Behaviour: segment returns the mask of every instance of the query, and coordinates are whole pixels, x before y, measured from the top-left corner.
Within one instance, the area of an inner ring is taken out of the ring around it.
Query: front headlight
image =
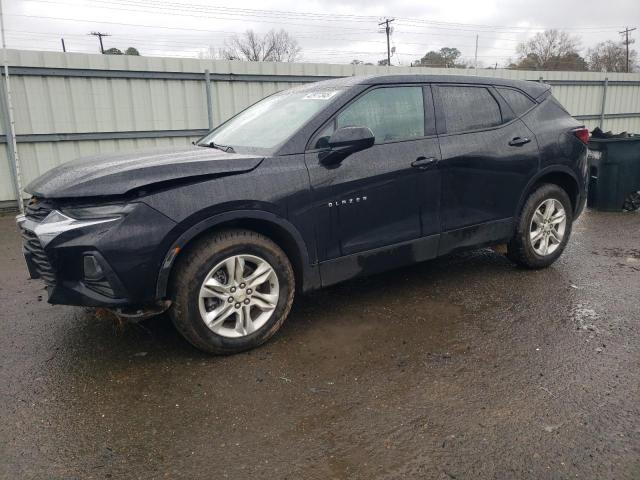
[[[114,218],[123,216],[133,210],[135,204],[110,204],[105,205],[82,207],[65,207],[60,209],[62,213],[70,217],[78,220],[85,219],[95,219]]]
[[[112,222],[121,218],[123,214],[118,214],[114,213],[101,217],[89,217],[83,218],[79,217],[73,218],[58,210],[52,210],[41,223],[33,225],[32,230],[38,238],[43,248],[55,238],[59,235],[65,232],[76,229],[104,223]],[[91,209],[82,209],[86,211]],[[28,228],[26,224],[23,225]]]

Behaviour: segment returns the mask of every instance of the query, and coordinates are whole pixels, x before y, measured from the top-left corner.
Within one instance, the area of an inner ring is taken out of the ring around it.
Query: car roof
[[[487,77],[471,75],[449,75],[409,74],[385,74],[382,75],[351,76],[317,82],[306,86],[306,90],[319,90],[344,87],[349,87],[357,85],[379,85],[403,83],[444,83],[476,85],[493,85],[510,87],[520,89],[534,98],[537,98],[549,89],[549,85],[540,82],[508,79],[495,77]]]

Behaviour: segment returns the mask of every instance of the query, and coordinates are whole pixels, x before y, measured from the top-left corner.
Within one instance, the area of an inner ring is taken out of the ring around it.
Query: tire
[[[573,217],[572,204],[565,190],[554,184],[542,184],[530,194],[525,203],[518,219],[515,232],[507,247],[507,255],[510,260],[517,264],[526,268],[535,269],[545,268],[555,262],[560,256],[564,250],[571,234]],[[560,221],[560,206],[564,212],[564,223],[552,223]],[[545,218],[548,210],[550,217]],[[545,254],[545,242],[547,242],[547,246]]]
[[[626,198],[623,206],[623,210],[629,212],[635,211],[640,209],[640,191],[629,194]]]
[[[253,231],[243,230],[223,230],[198,240],[180,257],[172,274],[171,293],[172,304],[169,314],[177,330],[195,347],[208,353],[225,355],[236,353],[257,347],[272,337],[280,328],[289,314],[293,301],[295,289],[294,273],[290,262],[285,253],[270,239]],[[263,281],[252,290],[250,286],[259,281]]]

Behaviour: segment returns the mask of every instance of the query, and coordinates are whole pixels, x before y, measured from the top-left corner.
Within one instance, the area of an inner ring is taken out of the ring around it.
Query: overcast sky
[[[545,28],[563,29],[580,38],[583,51],[600,41],[620,39],[619,30],[640,20],[640,0],[536,0],[449,0],[443,1],[315,0],[303,2],[292,0],[236,0],[232,2],[208,2],[202,0],[2,0],[8,48],[61,51],[60,38],[64,36],[68,52],[98,52],[98,39],[87,35],[91,30],[112,34],[104,40],[105,48],[135,46],[142,55],[199,57],[221,48],[232,35],[251,29],[262,33],[274,28],[284,28],[297,38],[302,48],[303,62],[347,63],[353,59],[375,62],[386,57],[386,40],[377,23],[387,17],[395,18],[392,44],[396,51],[391,63],[408,65],[429,50],[436,50],[444,46],[457,47],[469,62],[474,57],[476,33],[479,37],[478,58],[483,66],[504,65],[509,57],[515,58],[516,44]],[[638,29],[632,35],[638,37]]]

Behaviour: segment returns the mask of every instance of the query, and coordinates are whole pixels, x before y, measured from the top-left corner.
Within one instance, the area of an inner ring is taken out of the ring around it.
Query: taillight
[[[584,144],[588,144],[589,138],[589,129],[583,127],[573,130],[574,135]]]

